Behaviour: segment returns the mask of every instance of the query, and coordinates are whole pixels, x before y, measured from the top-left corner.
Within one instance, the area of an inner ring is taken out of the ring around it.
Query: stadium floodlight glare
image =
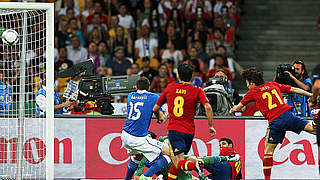
[[[0,40],[0,55],[2,64],[0,67],[0,178],[7,179],[53,179],[54,175],[54,149],[53,145],[54,139],[54,68],[54,7],[54,3],[26,3],[0,2],[0,36],[6,30],[11,29],[17,32],[19,40],[10,43]],[[46,82],[46,116],[37,116],[35,112],[35,95],[40,86],[40,82]],[[46,81],[39,80],[44,78]]]

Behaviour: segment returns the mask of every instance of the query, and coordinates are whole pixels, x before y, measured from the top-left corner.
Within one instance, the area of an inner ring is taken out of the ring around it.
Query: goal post
[[[14,29],[18,34],[19,40],[16,44],[8,45],[0,37],[0,134],[0,179],[4,178],[13,179],[54,179],[54,3],[0,2],[0,35],[7,29]],[[46,109],[45,115],[38,115],[37,112],[35,99],[37,91],[42,87],[45,89],[45,101],[44,105]]]

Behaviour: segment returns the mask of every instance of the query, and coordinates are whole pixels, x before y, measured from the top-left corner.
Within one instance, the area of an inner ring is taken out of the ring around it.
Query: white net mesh
[[[46,177],[46,163],[45,158],[46,154],[45,147],[45,122],[45,118],[37,116],[37,110],[35,100],[36,94],[41,86],[42,81],[45,77],[46,57],[45,59],[46,45],[46,11],[42,10],[8,10],[0,9],[0,33],[2,36],[0,43],[0,138],[0,178],[17,178],[19,173],[23,179],[42,179]],[[8,45],[4,35],[7,29],[15,30],[18,34],[19,41],[13,45]],[[23,39],[24,29],[26,35],[25,37],[26,45],[24,49]],[[23,147],[22,154],[22,159],[19,155],[20,147]],[[23,27],[24,23],[28,26]]]

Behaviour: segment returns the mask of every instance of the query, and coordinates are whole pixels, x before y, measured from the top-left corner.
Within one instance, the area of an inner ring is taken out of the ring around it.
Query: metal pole
[[[21,58],[20,67],[20,84],[19,103],[19,107],[18,128],[18,161],[17,174],[16,179],[18,180],[22,180],[23,166],[23,153],[24,133],[25,128],[24,130],[25,110],[25,81],[26,73],[25,69],[26,65],[25,65],[27,46],[27,10],[23,11],[23,26],[22,35],[23,33],[22,46]]]

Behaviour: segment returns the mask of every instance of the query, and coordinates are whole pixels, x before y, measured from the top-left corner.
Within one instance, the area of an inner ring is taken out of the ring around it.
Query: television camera
[[[113,114],[114,108],[112,104],[111,105],[112,99],[111,94],[124,93],[132,92],[136,90],[136,83],[139,77],[138,75],[126,76],[101,77],[94,75],[94,69],[93,60],[89,59],[88,61],[80,63],[74,65],[70,68],[59,72],[57,75],[58,78],[74,77],[77,75],[81,74],[82,80],[79,82],[78,89],[75,93],[72,94],[71,99],[73,101],[78,101],[76,108],[75,106],[75,111],[98,110],[101,114],[105,114],[109,115]],[[90,101],[95,102],[95,108],[85,108],[86,104]]]
[[[293,65],[289,64],[281,64],[279,65],[278,66],[276,72],[276,77],[275,82],[277,82],[281,84],[291,85],[292,86],[296,86],[295,82],[290,77],[288,73],[286,73],[286,71],[290,72],[293,75],[295,75],[295,67]]]

